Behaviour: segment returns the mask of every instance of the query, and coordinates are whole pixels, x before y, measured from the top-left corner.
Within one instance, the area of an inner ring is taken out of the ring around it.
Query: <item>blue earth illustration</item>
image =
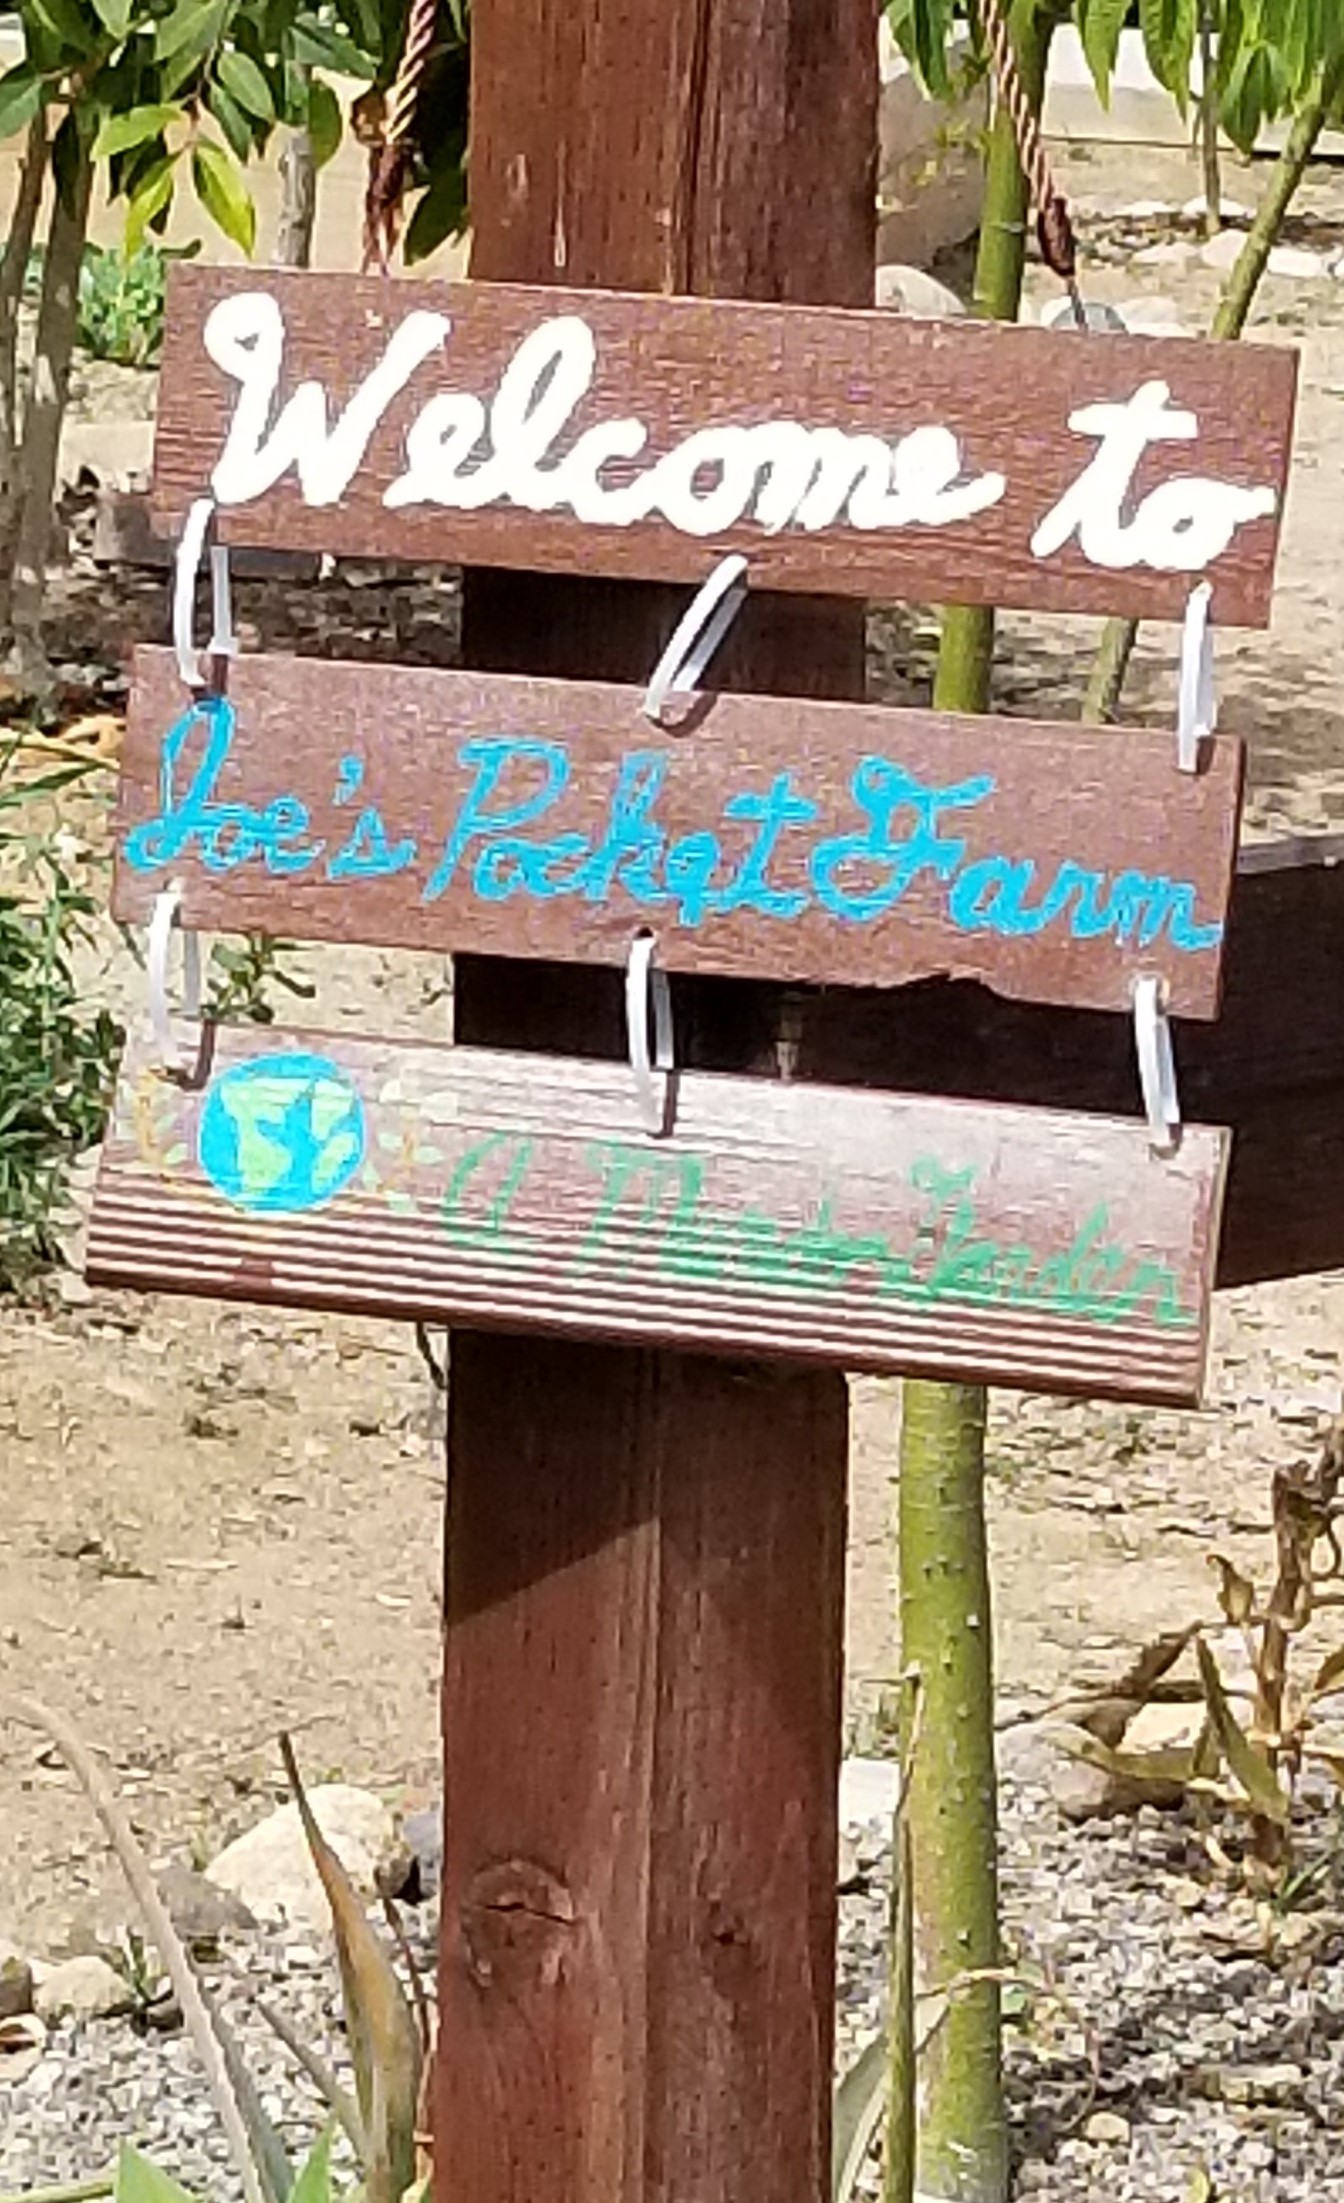
[[[312,1210],[333,1199],[350,1182],[365,1153],[364,1108],[351,1078],[336,1063],[315,1054],[295,1052],[268,1054],[231,1067],[210,1087],[199,1121],[198,1154],[201,1168],[218,1191],[233,1204],[252,1213],[291,1214]]]

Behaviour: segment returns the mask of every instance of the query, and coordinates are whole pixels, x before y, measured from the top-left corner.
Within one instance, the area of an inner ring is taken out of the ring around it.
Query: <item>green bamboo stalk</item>
[[[1233,341],[1242,335],[1271,253],[1322,132],[1344,88],[1344,57],[1342,53],[1322,74],[1315,91],[1297,113],[1237,259],[1230,271],[1209,331],[1213,339]],[[1138,620],[1116,618],[1106,622],[1090,676],[1081,717],[1090,723],[1107,724],[1115,721],[1138,634]]]
[[[951,1996],[919,2059],[916,2184],[920,2197],[947,2203],[1006,2203],[1009,2161],[1001,2066],[997,1834],[991,1606],[984,1508],[984,1459],[988,1397],[982,1389],[911,1380],[903,1388],[899,1515],[902,1666],[918,1679],[921,1710],[918,1752],[906,1750],[906,1857],[912,1888],[914,1989],[924,1999],[968,1975],[979,1977]],[[1000,112],[990,134],[973,307],[980,319],[1017,320],[1026,256],[1028,195],[1010,124]],[[959,606],[945,611],[933,700],[940,709],[979,712],[989,705],[994,635],[993,610]],[[1054,22],[1048,15],[1024,9],[1016,18],[1019,63],[1025,88],[1039,109]],[[891,2117],[898,2120],[903,2079],[898,2059]]]

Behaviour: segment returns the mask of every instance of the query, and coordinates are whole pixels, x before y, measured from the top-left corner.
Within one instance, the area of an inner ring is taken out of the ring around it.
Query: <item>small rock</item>
[[[1304,248],[1288,246],[1275,246],[1270,252],[1267,271],[1272,275],[1293,280],[1314,280],[1325,276],[1329,265],[1321,254]]]
[[[46,2022],[66,2017],[81,2021],[114,2017],[130,2010],[134,2001],[126,1981],[105,1959],[90,1955],[69,1959],[53,1969],[35,1992],[34,2001],[37,2015]]]
[[[1191,243],[1175,240],[1144,247],[1132,255],[1132,264],[1137,267],[1167,267],[1185,270],[1196,264],[1201,257],[1199,248]]]
[[[13,1945],[0,1938],[0,2022],[29,2014],[33,2009],[34,1980],[31,1962]]]
[[[1085,2139],[1092,2143],[1107,2146],[1122,2146],[1127,2144],[1130,2138],[1130,2123],[1122,2114],[1100,2109],[1090,2115],[1084,2128]]]
[[[1083,299],[1083,313],[1087,330],[1105,333],[1124,333],[1126,326],[1124,319],[1114,307],[1103,301]],[[1077,332],[1078,325],[1072,299],[1065,296],[1051,301],[1041,312],[1041,325],[1047,328]]]
[[[1150,198],[1133,201],[1117,209],[1117,218],[1130,221],[1151,220],[1170,217],[1178,211],[1173,203],[1157,199]]]
[[[1254,210],[1235,199],[1220,199],[1219,218],[1225,224],[1231,222],[1250,222],[1254,217]],[[1188,200],[1180,211],[1186,219],[1203,221],[1207,212],[1207,201],[1201,192]]]
[[[254,1931],[258,1923],[241,1899],[180,1863],[173,1863],[158,1876],[158,1887],[176,1929],[195,1956],[204,1956],[216,1950],[223,1934]]]
[[[1241,253],[1245,240],[1239,232],[1234,230],[1222,230],[1204,244],[1198,252],[1201,264],[1218,272],[1227,272],[1234,266]]]
[[[1225,2102],[1240,2104],[1268,2104],[1293,2100],[1303,2087],[1305,2076],[1300,2066],[1286,2062],[1277,2064],[1233,2066],[1221,2069],[1218,2076],[1220,2094]]]
[[[295,1804],[280,1808],[221,1852],[206,1871],[208,1880],[236,1897],[258,1921],[279,1922],[316,1933],[331,1932],[330,1910],[304,1836]],[[373,1895],[380,1861],[395,1849],[396,1833],[392,1815],[378,1797],[349,1785],[335,1784],[318,1786],[308,1794],[318,1824],[362,1895]]]
[[[965,315],[965,306],[953,291],[923,270],[899,264],[888,264],[877,269],[875,287],[875,303],[878,308],[925,318],[940,318]]]

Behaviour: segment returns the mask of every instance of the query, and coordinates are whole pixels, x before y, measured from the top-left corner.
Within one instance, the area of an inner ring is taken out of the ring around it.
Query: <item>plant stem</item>
[[[1221,178],[1219,144],[1219,105],[1216,54],[1216,0],[1201,0],[1199,26],[1202,77],[1199,122],[1205,203],[1204,226],[1206,236],[1211,238],[1221,230]]]
[[[276,259],[279,266],[305,269],[310,266],[316,207],[316,171],[311,139],[306,129],[292,129],[285,132],[278,163],[282,186],[282,201],[277,234]]]
[[[984,1512],[984,1449],[988,1396],[979,1388],[908,1381],[903,1391],[899,1511],[902,1666],[918,1680],[921,1702],[920,1750],[907,1752],[909,1861],[912,1869],[914,1986],[917,1995],[969,1971],[984,1976],[964,1995],[955,1996],[920,2062],[918,2084],[917,2191],[954,2203],[1005,2203],[1008,2174],[1006,2121],[1002,2090],[993,1669],[990,1590]],[[1000,111],[991,130],[974,292],[976,315],[1013,322],[1019,311],[1026,253],[1027,192],[1009,119]],[[989,701],[994,635],[993,610],[958,606],[944,615],[934,701],[941,710],[984,711]],[[1034,10],[1018,21],[1018,56],[1024,87],[1040,108],[1054,22]]]
[[[39,693],[50,681],[41,630],[61,440],[78,319],[79,280],[87,234],[93,171],[87,149],[81,150],[67,197],[57,191],[50,221],[35,348],[18,462],[19,510],[15,537],[8,624],[13,642],[13,670],[24,686]]]
[[[1324,70],[1312,95],[1297,112],[1285,145],[1276,160],[1253,223],[1224,286],[1210,329],[1211,338],[1231,341],[1241,336],[1282,226],[1330,114],[1344,85],[1344,54]],[[1090,676],[1082,713],[1083,720],[1101,725],[1115,720],[1138,633],[1137,619],[1107,620]]]
[[[46,113],[42,108],[31,122],[23,155],[11,225],[0,260],[0,628],[8,626],[13,564],[13,542],[18,512],[17,456],[20,438],[18,410],[18,346],[20,307],[47,163]]]

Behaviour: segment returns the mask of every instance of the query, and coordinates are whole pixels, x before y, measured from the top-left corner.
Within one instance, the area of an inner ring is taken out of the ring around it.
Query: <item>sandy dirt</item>
[[[163,1299],[83,1295],[77,1285],[46,1310],[0,1312],[0,1682],[56,1699],[83,1723],[132,1801],[136,1821],[157,1855],[205,1856],[259,1812],[276,1781],[273,1733],[287,1724],[311,1774],[366,1782],[399,1802],[425,1795],[435,1768],[442,1398],[407,1329]],[[1252,1561],[1263,1549],[1270,1467],[1310,1451],[1319,1422],[1339,1405],[1344,1361],[1344,1273],[1224,1298],[1209,1409],[1194,1416],[999,1397],[994,1401],[991,1478],[998,1644],[1005,1709],[1026,1708],[1114,1667],[1126,1647],[1210,1608],[1212,1547]],[[1304,386],[1276,625],[1268,636],[1228,637],[1219,652],[1225,723],[1252,743],[1250,831],[1337,832],[1344,823],[1344,283],[1267,282],[1254,333],[1302,348]],[[127,1911],[79,1795],[34,1738],[0,1730],[0,1932],[54,1950]],[[871,1741],[895,1658],[890,1522],[898,1427],[897,1388],[870,1381],[855,1385],[849,1715],[851,1738]],[[299,958],[319,990],[303,1021],[420,1034],[444,1029],[443,968],[432,961],[345,952]],[[999,691],[1005,707],[1063,716],[1077,706],[1095,625],[1009,618],[1001,630]],[[144,576],[113,585],[84,575],[56,591],[61,654],[118,657],[128,637],[163,633],[163,588]],[[374,580],[360,598],[362,655],[441,656],[451,649],[443,592],[391,590]],[[1178,156],[1071,158],[1070,189],[1117,205],[1138,193],[1184,199],[1196,186]],[[1193,331],[1212,310],[1215,278],[1092,259],[1087,290],[1113,300],[1163,294]],[[331,648],[320,591],[287,609],[256,587],[242,592],[246,640],[289,633],[289,647]],[[1171,633],[1146,635],[1130,699],[1137,717],[1169,724],[1175,689]],[[90,987],[128,1008],[144,982],[110,929],[90,969]],[[1344,173],[1321,171],[1307,192],[1312,235],[1344,247]],[[96,870],[106,849],[106,809],[86,804],[76,817]]]

